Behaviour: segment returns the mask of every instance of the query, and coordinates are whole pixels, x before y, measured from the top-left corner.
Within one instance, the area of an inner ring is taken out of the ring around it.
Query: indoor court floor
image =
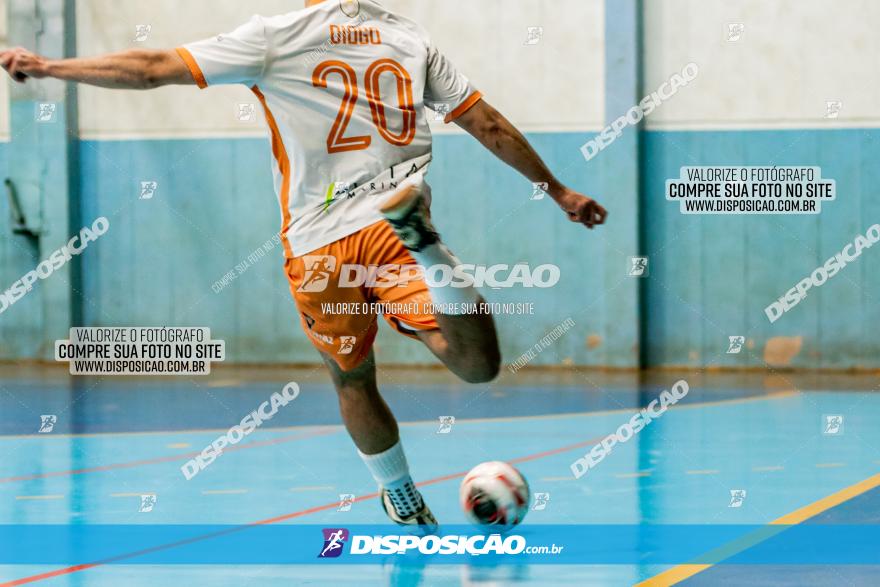
[[[320,529],[385,524],[375,486],[340,424],[333,391],[322,370],[239,370],[223,367],[207,378],[121,379],[71,379],[61,370],[32,367],[0,367],[0,517],[0,586],[309,585],[660,585],[803,585],[808,584],[875,585],[880,565],[869,553],[838,561],[834,543],[843,535],[864,539],[857,527],[880,522],[880,399],[876,376],[659,372],[644,374],[569,370],[508,374],[489,386],[464,386],[438,370],[382,370],[380,386],[399,419],[412,470],[441,525],[466,525],[458,503],[458,485],[466,471],[481,461],[506,460],[521,468],[534,493],[549,494],[516,531],[524,536],[556,526],[569,555],[563,564],[421,562],[411,557],[390,557],[381,564],[352,564],[343,558],[319,561]],[[318,536],[314,542],[283,544],[297,562],[285,565],[225,563],[241,553],[217,544],[218,564],[194,564],[174,552],[200,540],[200,527],[297,526]],[[59,528],[142,524],[187,526],[196,539],[143,544],[118,539],[98,553],[59,552]],[[300,384],[301,394],[270,420],[187,482],[180,466],[291,380]],[[683,400],[577,480],[569,466],[680,378],[688,381],[691,390]],[[803,549],[785,561],[766,551],[777,535],[793,535],[792,525],[819,527],[810,560]],[[12,545],[38,543],[45,536],[44,563],[7,565]],[[58,416],[51,432],[38,432],[42,414]],[[676,546],[644,547],[647,542],[668,539]],[[449,430],[439,427],[443,416],[457,418]],[[340,495],[354,496],[341,507]]]

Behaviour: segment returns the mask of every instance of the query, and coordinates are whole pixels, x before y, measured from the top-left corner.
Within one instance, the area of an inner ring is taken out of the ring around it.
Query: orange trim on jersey
[[[479,91],[476,91],[469,96],[466,100],[445,117],[444,122],[448,124],[448,123],[452,122],[470,109],[483,98],[483,94]]]
[[[175,50],[187,66],[194,80],[200,89],[204,89],[208,86],[207,81],[201,69],[189,50],[183,47],[179,47]]]
[[[282,210],[282,226],[280,234],[287,259],[293,257],[291,246],[286,234],[290,228],[292,220],[289,207],[289,196],[291,181],[291,166],[277,123],[267,104],[265,97],[256,84],[251,88],[264,108],[266,119],[272,135],[272,150],[282,176],[282,183],[279,197]]]

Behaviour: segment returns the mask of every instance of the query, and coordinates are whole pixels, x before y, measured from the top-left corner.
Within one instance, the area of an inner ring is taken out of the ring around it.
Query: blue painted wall
[[[107,215],[112,228],[84,259],[85,323],[92,325],[183,325],[210,326],[215,337],[226,339],[230,360],[248,362],[315,362],[316,355],[300,328],[284,274],[281,248],[276,248],[218,294],[211,286],[272,237],[279,227],[278,209],[271,184],[271,160],[267,141],[257,139],[217,140],[85,141],[81,148],[83,219]],[[485,297],[496,302],[534,302],[534,316],[498,316],[506,360],[513,361],[560,323],[571,317],[577,326],[535,362],[630,366],[636,365],[634,298],[614,294],[625,286],[626,257],[634,251],[616,232],[616,223],[632,224],[632,211],[612,208],[611,223],[602,232],[589,232],[569,222],[551,200],[530,201],[531,184],[497,161],[472,138],[462,135],[443,135],[436,139],[435,158],[429,178],[433,187],[435,220],[449,246],[466,262],[487,264],[527,262],[533,266],[551,262],[561,267],[561,282],[553,289],[484,290]],[[584,139],[579,133],[532,135],[531,140],[564,180],[588,193],[614,195],[616,177],[605,172],[619,155],[610,149],[603,165],[587,167],[578,149]],[[377,350],[382,361],[433,363],[434,359],[418,345],[385,329]],[[160,186],[153,200],[138,200],[140,181],[155,180]],[[592,334],[594,343],[589,350],[585,341]]]
[[[569,223],[550,200],[530,201],[531,186],[465,135],[438,135],[430,180],[435,192],[434,214],[446,241],[466,263],[555,263],[561,267],[561,282],[554,289],[483,291],[490,301],[535,303],[534,316],[498,316],[505,359],[512,362],[561,322],[571,318],[577,326],[532,363],[622,366],[664,366],[765,366],[767,346],[800,347],[790,360],[793,366],[811,368],[880,367],[877,336],[880,250],[871,250],[772,325],[762,310],[873,223],[880,222],[876,195],[879,130],[701,131],[630,130],[588,164],[578,150],[595,132],[532,133],[529,137],[553,169],[574,187],[599,198],[610,212],[608,225],[592,233]],[[66,138],[77,133],[46,129],[23,136],[21,127],[32,122],[33,96],[13,96],[11,143],[0,143],[0,170],[17,179],[29,203],[39,200],[50,230],[38,250],[10,231],[6,197],[0,198],[0,286],[4,289],[28,271],[78,228],[103,215],[111,220],[110,232],[83,254],[83,284],[64,272],[53,277],[0,316],[0,359],[50,358],[52,345],[77,317],[69,309],[81,300],[85,325],[210,325],[216,338],[226,339],[230,362],[312,363],[317,356],[301,330],[286,281],[280,248],[275,248],[218,294],[213,286],[274,236],[280,217],[271,184],[271,157],[266,139],[81,141],[79,158],[67,168]],[[606,123],[640,100],[642,75],[676,70],[680,55],[699,55],[707,76],[669,104],[665,127],[689,123],[688,103],[697,119],[721,126],[771,119],[762,99],[756,113],[734,108],[711,91],[728,92],[725,61],[735,49],[741,76],[773,65],[755,45],[692,45],[705,37],[681,34],[679,11],[710,10],[700,3],[656,6],[633,0],[606,0],[604,7],[604,74],[590,77],[602,85]],[[685,216],[663,197],[664,184],[684,165],[816,165],[837,182],[838,198],[816,216]],[[422,346],[383,330],[377,351],[381,361],[402,363],[434,363]],[[628,257],[643,254],[651,258],[651,277],[639,281],[626,276]],[[727,336],[746,335],[749,344],[740,355],[727,355]],[[159,182],[154,199],[138,200],[141,181]],[[595,118],[558,121],[567,129],[591,126]],[[704,27],[721,17],[710,11],[693,21]],[[777,86],[798,88],[801,81],[774,76]],[[859,38],[835,51],[860,51]],[[162,112],[161,102],[145,114],[144,122]],[[79,181],[68,191],[69,176]]]
[[[802,337],[803,348],[794,358],[791,366],[807,368],[880,367],[880,341],[876,335],[880,316],[880,248],[867,249],[861,257],[820,288],[814,288],[802,302],[771,325],[763,309],[880,220],[880,200],[876,197],[880,179],[880,129],[699,132],[645,132],[645,169],[642,218],[646,228],[646,253],[652,257],[651,277],[647,282],[645,303],[649,311],[646,334],[647,355],[650,365],[686,365],[763,366],[765,344],[774,337]],[[837,201],[823,203],[820,215],[682,216],[677,203],[664,201],[665,180],[678,177],[683,165],[736,165],[821,166],[823,176],[837,181]],[[726,354],[729,335],[745,335],[754,345],[737,356]]]
[[[765,343],[775,337],[802,337],[803,347],[791,365],[804,368],[880,367],[875,325],[880,322],[880,250],[872,249],[772,325],[762,310],[873,223],[880,222],[880,203],[873,192],[879,184],[880,130],[813,130],[807,131],[647,132],[643,135],[645,159],[641,213],[616,201],[619,174],[631,149],[618,143],[586,165],[577,150],[585,138],[577,133],[533,134],[530,139],[565,180],[608,203],[610,224],[598,232],[586,232],[567,222],[550,201],[529,201],[530,186],[466,136],[438,136],[431,175],[436,221],[449,245],[468,263],[557,263],[563,272],[559,287],[483,292],[491,301],[534,301],[536,315],[498,317],[506,361],[513,361],[565,318],[573,318],[577,326],[537,358],[536,364],[635,365],[638,352],[634,302],[619,294],[630,286],[625,274],[627,257],[636,253],[634,245],[614,239],[639,214],[645,226],[643,252],[651,257],[651,277],[645,281],[645,352],[649,365],[763,366]],[[211,286],[271,238],[278,226],[278,212],[271,186],[269,148],[263,139],[216,140],[88,141],[81,143],[83,220],[105,215],[111,219],[111,231],[84,254],[84,322],[93,325],[206,325],[228,343],[230,360],[249,362],[314,362],[315,354],[300,329],[283,271],[282,253],[277,247],[218,294]],[[682,165],[764,165],[770,162],[779,165],[818,165],[837,182],[838,200],[825,204],[819,216],[683,216],[663,195],[665,180],[677,176]],[[0,317],[0,352],[5,359],[40,356],[50,343],[40,325],[44,302],[40,295],[28,295]],[[36,265],[40,257],[22,237],[11,235],[6,197],[0,199],[0,271],[5,287]],[[378,352],[383,361],[429,363],[434,360],[417,344],[383,329]],[[745,335],[752,344],[740,355],[726,355],[729,335]],[[152,200],[138,200],[140,180],[158,180],[160,189]],[[5,170],[8,145],[0,145],[0,164]]]

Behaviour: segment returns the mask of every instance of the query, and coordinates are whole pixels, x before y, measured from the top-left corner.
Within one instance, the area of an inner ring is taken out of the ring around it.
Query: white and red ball
[[[524,476],[513,466],[504,462],[495,461],[481,463],[472,469],[463,479],[460,489],[460,502],[466,516],[472,522],[479,525],[513,526],[522,522],[529,508],[530,498],[529,486]]]

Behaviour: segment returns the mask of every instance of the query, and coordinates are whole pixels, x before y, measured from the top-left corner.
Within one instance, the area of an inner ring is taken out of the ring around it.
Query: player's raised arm
[[[548,183],[548,193],[567,214],[572,221],[581,223],[591,229],[596,225],[604,224],[607,214],[606,210],[597,202],[568,188],[558,181],[528,141],[504,116],[483,100],[480,100],[465,112],[454,119],[456,123],[473,136],[498,157],[534,183]]]
[[[23,83],[29,78],[43,78],[48,77],[114,89],[149,89],[171,84],[192,85],[196,83],[182,57],[175,50],[129,50],[114,54],[89,58],[77,58],[54,60],[45,58],[22,48],[15,48],[0,52],[0,64],[16,82]]]

